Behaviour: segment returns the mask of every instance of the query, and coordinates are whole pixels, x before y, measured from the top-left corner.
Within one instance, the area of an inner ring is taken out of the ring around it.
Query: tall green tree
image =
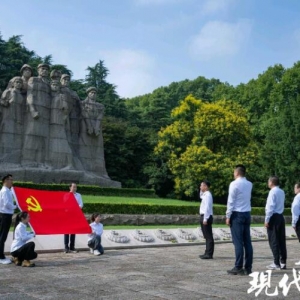
[[[106,79],[109,73],[108,69],[105,66],[104,61],[100,60],[95,66],[87,68],[88,73],[85,79],[86,86],[94,86],[97,90],[97,101],[103,103],[105,107],[105,113],[110,116],[124,118],[126,118],[127,111],[125,105],[124,100],[119,97],[116,91],[116,86],[106,81]]]

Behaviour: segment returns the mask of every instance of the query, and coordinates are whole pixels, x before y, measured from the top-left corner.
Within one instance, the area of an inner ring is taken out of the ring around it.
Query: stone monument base
[[[121,183],[116,181],[111,180],[108,176],[98,176],[97,174],[84,171],[73,170],[67,169],[54,170],[50,168],[44,167],[42,168],[16,167],[10,166],[12,167],[2,168],[1,171],[2,175],[8,174],[12,174],[15,181],[29,182],[40,183],[54,183],[58,184],[63,183],[69,183],[74,182],[78,184],[82,184],[95,185],[103,187],[110,187],[121,188]]]

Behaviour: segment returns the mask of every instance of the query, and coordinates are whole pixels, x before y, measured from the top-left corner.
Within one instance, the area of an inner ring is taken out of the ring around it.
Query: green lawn
[[[200,202],[183,201],[181,200],[172,199],[152,198],[141,198],[127,197],[105,196],[82,195],[83,201],[85,203],[103,203],[124,204],[139,204],[160,205],[164,205],[169,206],[167,205],[176,206],[192,206],[199,207],[200,203]],[[225,206],[218,204],[214,204],[215,208],[217,206]]]

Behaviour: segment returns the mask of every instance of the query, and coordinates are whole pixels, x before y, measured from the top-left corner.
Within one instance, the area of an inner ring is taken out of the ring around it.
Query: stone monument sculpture
[[[67,102],[65,95],[61,93],[60,88],[60,82],[57,80],[52,80],[51,83],[52,98],[51,103],[50,124],[49,143],[49,160],[51,164],[54,169],[61,169],[65,168],[70,169],[74,169],[72,161],[72,152],[69,144],[67,138],[66,128],[65,123],[69,116],[70,110],[70,103]]]
[[[49,159],[49,144],[48,146],[49,138],[50,115],[51,101],[51,90],[48,77],[50,68],[48,64],[40,64],[38,67],[38,77],[32,77],[28,80],[27,101],[27,108],[24,127],[25,128],[24,141],[24,145],[22,153],[22,165],[30,167],[43,167],[50,168]]]
[[[107,176],[105,167],[104,154],[103,140],[102,131],[102,120],[104,113],[104,106],[100,103],[96,102],[97,88],[91,87],[86,90],[88,95],[85,100],[81,102],[81,108],[82,116],[79,139],[79,156],[81,157],[84,169],[93,172],[100,172],[103,176]]]
[[[73,154],[75,167],[80,170],[84,169],[81,162],[78,158],[79,154],[78,152],[79,136],[80,123],[81,119],[80,99],[75,91],[71,90],[69,86],[70,82],[70,75],[66,74],[63,74],[60,79],[61,85],[61,90],[64,95],[66,100],[69,104],[70,109],[69,112],[69,116],[66,120],[65,124],[66,128],[67,138],[71,148]]]
[[[104,106],[96,101],[97,89],[93,87],[87,89],[87,98],[83,101],[78,97],[77,93],[70,88],[70,75],[62,73],[58,70],[52,70],[51,75],[49,65],[41,64],[37,66],[38,76],[33,78],[33,69],[27,64],[21,68],[21,77],[15,77],[10,80],[0,99],[0,168],[3,173],[13,173],[16,180],[26,181],[56,183],[64,183],[74,182],[84,184],[92,184],[109,187],[121,187],[120,183],[110,179],[107,173],[105,164],[102,128],[102,120],[104,113]]]
[[[0,103],[2,107],[2,114],[0,128],[0,161],[12,161],[18,165],[21,161],[22,137],[23,129],[23,112],[24,98],[21,92],[23,85],[23,81],[21,77],[14,77],[11,81],[10,88],[2,95]]]

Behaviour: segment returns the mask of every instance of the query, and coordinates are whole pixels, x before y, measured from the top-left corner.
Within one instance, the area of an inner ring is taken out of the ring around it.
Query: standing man
[[[300,182],[297,182],[294,187],[294,192],[296,196],[294,198],[291,209],[292,215],[292,226],[294,229],[297,235],[299,241],[300,243]],[[300,261],[299,261],[295,263],[295,265],[300,266]]]
[[[275,270],[286,269],[286,263],[287,255],[286,244],[285,221],[283,214],[284,208],[285,194],[283,190],[279,188],[279,178],[276,176],[271,176],[268,181],[268,186],[270,189],[268,197],[265,210],[266,214],[265,219],[265,226],[267,229],[268,238],[270,247],[274,258],[274,262],[270,265],[266,267],[271,270]]]
[[[4,254],[4,247],[9,231],[12,222],[12,218],[15,208],[16,210],[16,205],[14,205],[13,196],[11,190],[13,183],[12,174],[8,174],[2,178],[2,188],[0,192],[0,263],[3,264],[10,264],[12,260],[6,258]]]
[[[66,253],[75,253],[79,252],[75,249],[75,234],[65,234],[64,237],[65,250],[63,251]],[[73,193],[76,200],[80,208],[82,209],[83,205],[81,194],[77,193],[77,187],[76,183],[72,183],[69,185],[70,193]],[[70,245],[69,243],[70,241]]]
[[[228,274],[233,275],[243,275],[252,273],[253,251],[250,234],[251,214],[251,202],[252,183],[245,178],[246,172],[245,166],[241,165],[237,165],[234,170],[234,176],[235,180],[230,184],[227,206],[226,217],[226,224],[230,226],[232,238],[235,250],[235,265],[233,269],[227,271]],[[244,250],[245,252],[245,264],[243,270]]]
[[[214,242],[212,229],[213,217],[213,198],[211,193],[209,190],[210,186],[210,182],[205,180],[201,182],[200,189],[200,197],[202,200],[200,207],[200,221],[201,229],[203,233],[203,235],[206,241],[206,249],[204,255],[203,255],[198,256],[202,259],[213,259],[214,247]]]

